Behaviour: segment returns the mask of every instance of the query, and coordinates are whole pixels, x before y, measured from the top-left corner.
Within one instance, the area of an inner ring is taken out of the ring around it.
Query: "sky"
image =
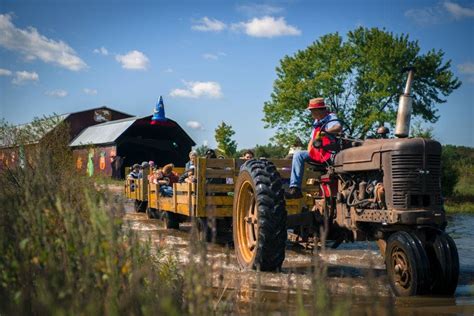
[[[437,105],[440,117],[437,123],[424,126],[433,127],[434,135],[441,143],[474,147],[474,1],[381,1],[359,0],[307,1],[299,0],[277,1],[84,1],[21,1],[0,0],[0,116],[12,124],[25,123],[43,115],[60,114],[105,106],[137,116],[151,115],[159,97],[163,96],[167,117],[177,121],[197,143],[215,147],[214,130],[222,120],[233,126],[239,149],[268,143],[276,130],[263,128],[263,103],[270,100],[276,74],[275,69],[283,57],[304,49],[324,34],[337,32],[342,35],[360,26],[384,28],[396,34],[408,34],[410,39],[418,41],[423,53],[433,49],[443,49],[446,61],[451,60],[452,69],[463,85],[449,96],[446,103]]]

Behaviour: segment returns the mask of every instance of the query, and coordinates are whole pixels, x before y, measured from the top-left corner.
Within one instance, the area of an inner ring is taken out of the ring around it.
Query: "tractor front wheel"
[[[396,296],[412,296],[424,294],[428,292],[431,284],[431,279],[429,262],[428,257],[420,239],[415,234],[402,231],[393,234],[388,238],[385,257],[387,272],[390,284]]]
[[[446,295],[450,296],[454,294],[457,286],[459,274],[459,258],[456,245],[451,237],[443,231],[435,231],[427,236],[426,249],[430,263],[431,272],[433,276],[433,282],[431,292],[431,294],[440,295]]]

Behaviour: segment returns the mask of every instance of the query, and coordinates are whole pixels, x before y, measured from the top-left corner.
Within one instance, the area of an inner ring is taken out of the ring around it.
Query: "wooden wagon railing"
[[[242,165],[246,161],[238,159],[210,159],[198,158],[196,171],[197,179],[197,183],[182,183],[173,185],[173,197],[160,196],[158,184],[149,183],[147,193],[148,207],[155,210],[166,211],[175,213],[190,217],[213,217],[217,218],[232,217],[234,195],[234,186]],[[271,159],[281,176],[284,186],[288,187],[291,171],[291,160],[279,159]],[[304,199],[294,199],[285,201],[288,215],[296,214],[300,212],[304,206],[313,204],[310,196],[305,195]],[[314,184],[307,184],[307,179],[319,177],[320,172],[314,171],[310,165],[306,164],[303,180],[303,192],[314,192],[315,188]]]

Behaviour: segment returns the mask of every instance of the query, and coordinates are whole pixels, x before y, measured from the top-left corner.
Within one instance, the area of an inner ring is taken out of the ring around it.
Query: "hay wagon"
[[[198,158],[196,172],[196,183],[173,183],[173,197],[166,197],[159,194],[160,184],[149,183],[146,178],[148,172],[145,172],[143,179],[126,180],[125,187],[125,196],[135,201],[135,212],[146,212],[149,218],[163,219],[167,229],[178,229],[181,222],[195,221],[200,232],[204,233],[206,240],[210,241],[215,235],[232,229],[235,184],[237,180],[241,167],[245,161],[240,159],[212,159]],[[309,197],[308,200],[304,199],[287,200],[286,209],[288,215],[303,216],[301,210],[306,209],[313,203]],[[291,167],[291,160],[283,159],[271,159],[279,173],[283,182],[287,186],[290,177]],[[305,169],[303,191],[315,191],[311,179],[317,176],[308,164]],[[255,225],[257,218],[251,214],[239,214],[250,225]],[[184,172],[184,168],[174,168],[178,174]]]

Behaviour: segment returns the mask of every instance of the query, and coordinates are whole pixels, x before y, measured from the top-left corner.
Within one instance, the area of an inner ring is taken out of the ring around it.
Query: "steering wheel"
[[[339,119],[331,119],[323,124],[320,128],[320,131],[326,135],[335,140],[333,143],[323,146],[323,149],[333,154],[339,151],[344,147],[343,144],[346,135],[351,135],[352,132],[348,125],[343,121]],[[341,131],[338,133],[332,133],[325,130],[327,125],[332,122],[338,122],[341,126]],[[312,145],[316,148],[322,148],[321,142],[314,141]]]
[[[327,135],[335,138],[342,137],[346,135],[351,135],[352,132],[349,127],[343,120],[339,119],[331,119],[323,124],[320,128],[320,131],[322,131]],[[338,122],[341,127],[341,131],[338,133],[333,133],[326,131],[326,126],[332,122]]]

